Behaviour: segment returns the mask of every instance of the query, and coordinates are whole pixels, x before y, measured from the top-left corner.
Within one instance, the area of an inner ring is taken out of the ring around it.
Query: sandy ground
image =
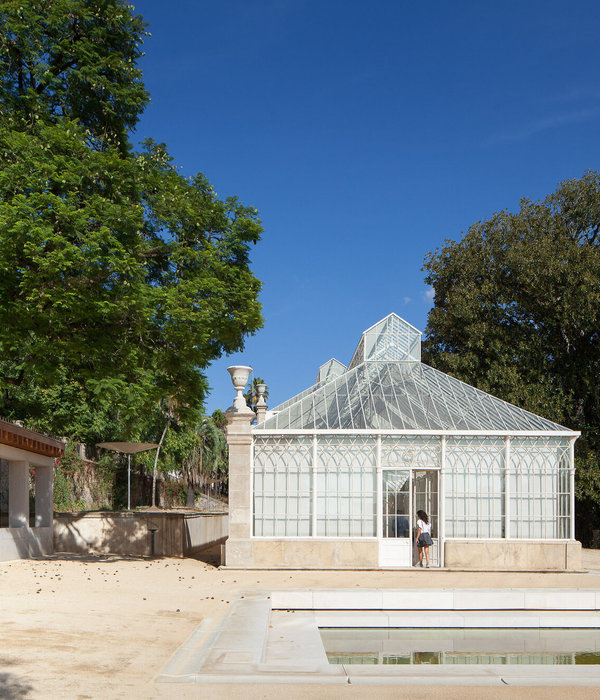
[[[521,698],[529,700],[559,698],[599,698],[599,688],[438,688],[260,685],[190,685],[155,683],[154,678],[168,659],[204,619],[216,626],[237,594],[244,590],[290,587],[505,587],[526,586],[600,588],[600,551],[585,551],[584,564],[589,571],[581,574],[481,574],[425,570],[398,572],[231,571],[217,569],[209,559],[151,559],[111,556],[88,556],[56,555],[47,559],[0,563],[0,698],[244,698],[354,698],[411,698],[415,700],[474,698]]]

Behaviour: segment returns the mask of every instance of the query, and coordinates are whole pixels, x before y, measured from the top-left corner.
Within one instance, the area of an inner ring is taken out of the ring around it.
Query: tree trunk
[[[194,508],[195,504],[195,491],[193,486],[189,484],[188,485],[187,492],[187,496],[186,507],[190,508]]]
[[[152,507],[156,507],[156,488],[157,468],[159,455],[162,444],[171,420],[170,416],[167,421],[163,431],[155,454],[155,458],[153,471],[152,484]]]

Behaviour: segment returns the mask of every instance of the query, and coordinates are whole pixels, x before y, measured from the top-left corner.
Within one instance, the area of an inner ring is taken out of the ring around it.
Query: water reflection
[[[407,629],[391,628],[322,628],[320,632],[330,664],[410,665],[417,664],[544,664],[552,665],[600,664],[600,629],[470,629],[448,628]]]

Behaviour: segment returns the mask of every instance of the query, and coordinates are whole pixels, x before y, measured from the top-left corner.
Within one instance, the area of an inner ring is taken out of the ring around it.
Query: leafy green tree
[[[600,338],[600,175],[587,171],[581,179],[563,182],[554,193],[537,203],[524,199],[517,214],[503,211],[471,226],[460,242],[447,241],[442,248],[426,257],[426,282],[435,289],[435,304],[429,315],[425,349],[426,360],[436,367],[501,398],[583,433],[576,445],[577,491],[580,516],[589,517],[600,503]]]
[[[240,203],[235,197],[220,200],[203,174],[183,178],[163,145],[148,139],[137,154],[128,139],[148,99],[137,64],[145,29],[142,19],[120,0],[25,0],[4,2],[0,8],[0,412],[10,417],[32,419],[40,429],[86,441],[141,436],[154,422],[155,406],[175,401],[181,422],[196,425],[208,387],[204,371],[215,357],[242,349],[245,337],[261,327],[260,284],[250,270],[250,247],[259,240],[262,229],[255,210]],[[156,434],[144,436],[158,442],[164,423]]]
[[[225,434],[227,425],[227,421],[225,415],[221,409],[216,409],[211,415],[211,419],[219,429]]]
[[[142,17],[133,14],[131,6],[117,0],[4,0],[0,9],[0,100],[3,118],[30,125],[39,120],[76,121],[83,127],[88,143],[97,148],[113,145],[124,151],[129,149],[128,133],[135,125],[149,98],[142,81],[142,74],[136,63],[142,54],[141,47],[145,31]]]

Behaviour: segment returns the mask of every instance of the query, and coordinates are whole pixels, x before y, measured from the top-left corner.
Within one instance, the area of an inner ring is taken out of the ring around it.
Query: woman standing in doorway
[[[423,551],[425,552],[426,564],[426,568],[429,568],[430,561],[429,552],[429,548],[433,543],[431,536],[431,525],[429,522],[426,512],[422,510],[417,510],[417,522],[416,543],[419,555],[419,562],[418,566],[423,567]]]

